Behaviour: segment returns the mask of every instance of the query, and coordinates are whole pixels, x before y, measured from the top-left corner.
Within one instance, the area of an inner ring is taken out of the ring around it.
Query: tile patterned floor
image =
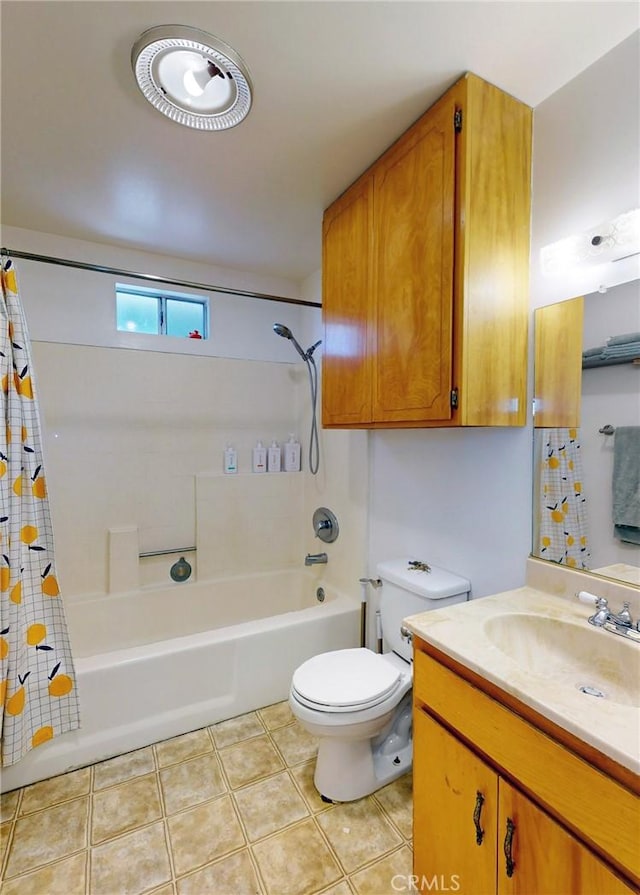
[[[284,702],[9,793],[1,797],[0,860],[3,895],[284,895],[393,895],[411,873],[412,798],[410,774],[358,802],[329,805],[321,800],[312,783],[316,742],[296,723]]]

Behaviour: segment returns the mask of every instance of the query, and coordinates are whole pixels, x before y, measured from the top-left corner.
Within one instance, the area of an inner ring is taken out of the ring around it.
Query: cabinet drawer
[[[534,797],[536,801],[577,833],[580,837],[636,881],[640,881],[640,800],[628,789],[593,767],[503,705],[466,681],[428,655],[415,649],[414,694],[416,702],[456,732],[502,774]]]

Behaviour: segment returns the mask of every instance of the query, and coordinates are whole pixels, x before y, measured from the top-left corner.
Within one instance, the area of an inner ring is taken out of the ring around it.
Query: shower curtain
[[[557,563],[580,569],[588,569],[590,555],[587,530],[586,503],[578,430],[571,428],[540,429],[541,455],[539,459],[539,542],[536,555]]]
[[[3,258],[1,277],[0,318],[0,397],[2,412],[0,424],[0,757],[3,766],[14,764],[33,748],[61,734],[79,728],[79,709],[73,664],[64,613],[57,580],[53,550],[53,537],[43,461],[40,425],[26,323],[19,296],[14,265],[10,259]]]

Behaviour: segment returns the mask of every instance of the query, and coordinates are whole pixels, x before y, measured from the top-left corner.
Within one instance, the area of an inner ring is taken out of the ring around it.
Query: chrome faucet
[[[622,610],[617,615],[613,613],[609,613],[609,621],[613,622],[614,624],[626,627],[633,627],[633,621],[629,609],[630,605],[628,601],[624,601]]]
[[[629,608],[630,606],[629,602],[624,602],[622,610],[617,614],[610,611],[608,605],[608,601],[603,598],[598,598],[596,605],[596,613],[589,618],[589,622],[596,626],[603,626],[607,621],[622,627],[631,628],[633,623]]]
[[[580,592],[576,595],[583,602],[595,604],[596,611],[588,620],[593,626],[602,628],[613,633],[628,637],[636,642],[640,642],[640,620],[634,624],[630,611],[630,603],[625,601],[621,610],[617,614],[610,611],[607,599],[594,596],[585,592]]]
[[[307,554],[305,558],[305,566],[309,566],[317,564],[325,564],[328,562],[328,558],[327,553],[320,553],[316,554]]]

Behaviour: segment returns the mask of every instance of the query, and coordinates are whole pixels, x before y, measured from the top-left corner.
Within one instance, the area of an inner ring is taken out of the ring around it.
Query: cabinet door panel
[[[419,744],[414,757],[414,872],[418,879],[418,891],[456,891],[461,895],[494,895],[496,884],[496,847],[498,776],[469,750],[424,712],[416,708],[414,712],[414,743]],[[484,800],[479,813],[478,823],[482,832],[482,842],[478,845],[474,820],[479,792]]]
[[[584,302],[583,296],[537,309],[534,315],[535,354],[534,375],[534,395],[536,403],[534,422],[536,428],[564,427],[578,427],[580,423],[582,377],[582,349]]]
[[[458,291],[463,317],[462,379],[459,384],[462,419],[465,425],[523,426],[526,421],[527,372],[526,367],[529,301],[530,201],[532,110],[495,87],[470,74],[466,76],[467,94],[461,138],[463,161],[458,170],[460,180],[460,240],[458,245],[459,271]]]
[[[499,785],[499,818],[498,895],[599,895],[631,895],[633,890],[623,882],[601,861],[567,831],[531,802],[528,798],[500,778]],[[504,847],[507,819],[511,819],[515,825],[512,842],[513,876],[507,877]]]
[[[322,385],[324,425],[365,424],[371,421],[371,362],[369,344],[372,309],[371,271],[373,195],[372,177],[357,183],[327,211],[323,225],[323,315],[325,322],[323,353],[323,376]]]
[[[374,418],[378,421],[417,421],[446,420],[451,418],[453,273],[454,231],[454,105],[453,101],[441,103],[387,153],[374,171],[376,291],[377,310],[375,340],[376,368],[374,383]]]

